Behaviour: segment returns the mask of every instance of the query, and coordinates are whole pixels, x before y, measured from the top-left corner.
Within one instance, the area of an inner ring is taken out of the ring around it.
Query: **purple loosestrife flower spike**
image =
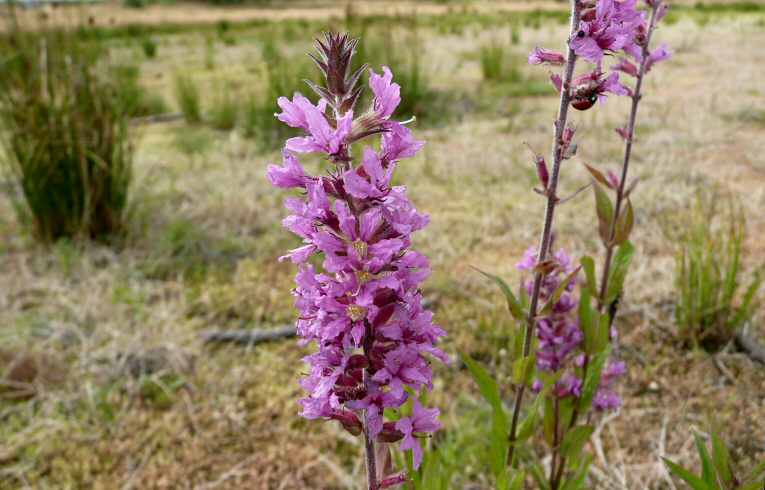
[[[300,189],[301,195],[284,200],[290,213],[282,225],[302,239],[303,245],[283,256],[299,266],[293,293],[299,317],[295,326],[303,344],[315,342],[318,350],[305,358],[311,369],[301,383],[308,395],[300,401],[303,416],[309,419],[335,419],[353,435],[365,434],[370,489],[385,488],[405,480],[405,475],[376,475],[374,443],[387,444],[401,441],[401,450],[413,450],[416,467],[422,459],[422,449],[417,439],[439,430],[438,410],[423,407],[414,394],[433,387],[430,359],[449,360],[435,345],[446,333],[433,322],[433,314],[425,309],[420,287],[431,271],[426,257],[411,249],[411,235],[427,226],[429,217],[417,211],[407,196],[405,186],[392,186],[393,173],[401,160],[414,156],[424,143],[413,138],[410,130],[391,118],[400,101],[400,88],[387,66],[380,75],[370,70],[369,85],[374,96],[371,106],[361,117],[353,117],[361,87],[354,87],[360,76],[359,69],[351,74],[350,67],[357,41],[339,34],[327,34],[324,41],[317,41],[319,55],[312,57],[325,76],[327,87],[311,86],[321,98],[315,105],[298,93],[290,100],[280,97],[278,119],[307,133],[286,142],[282,166],[270,165],[266,176],[275,187]],[[305,152],[323,153],[334,166],[327,175],[310,175],[300,163],[297,154]],[[381,133],[380,151],[364,146],[357,164],[351,151],[352,143]],[[412,397],[414,413],[395,422],[384,422],[387,415],[395,414]]]
[[[536,354],[538,370],[546,372],[563,374],[553,387],[552,392],[557,398],[576,397],[581,397],[583,381],[576,373],[576,368],[582,368],[584,364],[584,355],[582,347],[583,334],[579,326],[578,315],[579,299],[574,292],[577,281],[576,276],[566,287],[549,314],[539,318],[536,331],[538,346]],[[593,405],[596,411],[612,410],[621,406],[621,399],[613,389],[614,381],[626,371],[624,362],[611,360],[603,372]],[[576,270],[573,259],[562,249],[551,255],[551,270],[542,280],[540,299],[546,302],[558,288],[564,278]],[[533,271],[537,264],[536,248],[532,246],[526,250],[522,259],[516,266],[519,271]],[[543,385],[540,380],[535,380],[531,390],[536,393],[541,392]],[[533,289],[533,279],[524,284],[530,293]]]

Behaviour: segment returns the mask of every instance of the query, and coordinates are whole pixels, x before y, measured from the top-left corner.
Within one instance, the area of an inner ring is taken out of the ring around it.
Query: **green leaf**
[[[505,281],[498,276],[488,273],[476,268],[473,268],[477,271],[493,281],[497,284],[505,296],[508,306],[508,308],[512,316],[518,320],[525,320],[526,316],[520,302],[516,298],[511,289]]]
[[[553,445],[554,441],[555,423],[555,407],[553,401],[550,397],[544,397],[543,427],[544,437],[548,444]]]
[[[591,293],[589,288],[582,288],[580,295],[580,299],[578,312],[580,324],[584,337],[584,349],[586,354],[593,354],[595,351],[596,341],[596,337],[598,321],[598,314],[592,306],[591,301]]]
[[[477,384],[482,395],[493,409],[492,425],[490,440],[491,469],[498,480],[505,471],[507,452],[509,442],[507,436],[509,429],[509,425],[497,383],[486,371],[483,367],[468,356],[462,355],[463,360]]]
[[[554,306],[560,299],[563,294],[578,274],[582,267],[581,265],[564,278],[564,279],[558,286],[546,303],[542,309],[538,314],[540,316],[544,316],[549,315],[552,311]]]
[[[529,384],[535,373],[536,357],[533,353],[526,357],[522,357],[513,362],[513,382],[516,384]]]
[[[587,455],[582,461],[577,471],[571,478],[566,480],[560,490],[578,490],[583,488],[589,469],[592,459],[591,455]]]
[[[733,480],[733,475],[730,466],[730,456],[727,447],[714,432],[711,435],[712,440],[713,458],[715,468],[725,484],[730,484]]]
[[[515,475],[511,481],[509,486],[509,490],[523,490],[523,486],[525,481],[525,473],[522,471],[518,471]]]
[[[760,273],[757,272],[752,282],[746,291],[743,297],[742,302],[730,324],[731,329],[734,330],[738,328],[751,314],[750,309],[756,294],[761,284],[762,280]]]
[[[587,280],[587,287],[594,295],[597,291],[597,283],[595,273],[595,266],[593,258],[589,256],[585,256],[581,258],[580,262],[585,272]]]
[[[628,240],[618,247],[612,263],[612,267],[609,279],[608,288],[605,304],[608,305],[617,298],[621,294],[629,267],[633,256],[635,252],[634,246]]]
[[[595,180],[600,183],[607,187],[611,185],[603,174],[597,169],[587,164],[583,164]]]
[[[693,490],[715,490],[712,488],[708,487],[706,483],[700,478],[694,475],[684,468],[671,461],[666,458],[662,458],[669,471],[675,476],[681,479],[690,485]]]
[[[596,392],[599,385],[601,372],[610,354],[610,348],[606,348],[605,350],[590,358],[586,375],[582,389],[582,393],[578,403],[578,409],[579,413],[587,413],[591,405]]]
[[[634,214],[631,202],[628,198],[626,201],[626,205],[620,214],[615,225],[614,242],[616,245],[620,245],[628,240],[634,225]]]
[[[529,438],[535,433],[539,418],[539,411],[543,398],[544,397],[538,396],[533,403],[528,409],[526,418],[520,424],[516,437],[517,441],[523,441]]]
[[[700,435],[696,433],[694,436],[695,443],[702,465],[702,479],[713,488],[716,484],[716,479],[712,461],[705,444]]]
[[[595,198],[596,209],[599,225],[599,234],[604,244],[608,244],[611,240],[611,226],[613,221],[614,215],[613,205],[610,198],[603,188],[596,182],[593,182],[593,186]]]
[[[577,426],[569,430],[565,435],[561,444],[561,453],[564,457],[569,458],[577,457],[582,450],[584,444],[588,441],[594,430],[594,426],[586,425]]]
[[[764,461],[760,463],[753,469],[748,478],[751,479],[756,479],[762,476],[765,476],[765,461]]]

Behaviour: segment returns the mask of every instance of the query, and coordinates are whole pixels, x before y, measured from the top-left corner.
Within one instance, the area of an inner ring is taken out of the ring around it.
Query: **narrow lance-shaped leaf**
[[[589,439],[594,430],[594,427],[587,425],[582,425],[573,428],[566,433],[561,444],[561,453],[563,456],[568,458],[577,456],[581,452],[584,445]]]
[[[599,234],[604,244],[608,245],[611,240],[611,227],[613,220],[614,211],[613,210],[613,205],[610,198],[603,188],[597,182],[593,182],[593,186],[595,198],[596,210],[599,226]]]
[[[716,485],[716,478],[712,460],[708,452],[704,442],[699,434],[694,434],[695,443],[702,465],[702,478],[706,484],[712,488]]]
[[[614,244],[620,245],[628,240],[634,225],[634,216],[631,202],[628,198],[624,209],[621,211],[619,216],[615,225]]]
[[[584,349],[586,354],[593,354],[595,350],[597,330],[596,327],[598,325],[597,318],[597,311],[592,307],[591,300],[592,295],[589,288],[586,287],[581,290],[578,311],[579,315],[580,327],[584,336]]]
[[[584,270],[587,281],[587,286],[593,293],[597,291],[597,282],[595,274],[595,266],[593,258],[589,256],[585,256],[581,258],[580,262]]]
[[[559,300],[568,287],[576,277],[582,267],[581,265],[564,278],[564,279],[558,286],[539,313],[539,316],[549,315],[552,311],[554,306]]]
[[[496,382],[481,365],[468,356],[463,355],[462,359],[476,382],[482,395],[497,414],[505,414],[499,389]],[[506,417],[503,425],[507,426]]]
[[[618,249],[614,256],[611,273],[609,279],[607,295],[605,303],[609,304],[621,295],[626,277],[635,249],[631,242],[625,241]]]
[[[703,480],[689,471],[666,458],[662,458],[669,471],[675,476],[683,480],[694,490],[715,490],[709,487]]]
[[[607,187],[610,187],[611,185],[606,177],[597,169],[585,163],[584,165],[588,171],[596,181],[602,184]]]
[[[582,393],[578,403],[578,409],[579,413],[588,413],[600,382],[601,373],[610,354],[610,348],[607,348],[590,359],[588,366],[586,377],[583,384]]]
[[[525,316],[523,307],[521,305],[506,282],[498,276],[488,273],[474,267],[474,269],[497,284],[506,298],[509,310],[512,316],[518,320],[524,320]]]
[[[728,485],[733,482],[733,474],[730,467],[730,458],[728,450],[725,445],[716,434],[712,433],[711,435],[712,441],[713,457],[714,465],[718,474],[719,474],[725,484]]]
[[[534,353],[533,353],[528,356],[516,359],[513,364],[513,382],[519,385],[522,384],[529,384],[535,373],[536,357]]]
[[[587,454],[583,459],[576,473],[569,479],[565,481],[561,489],[562,490],[576,490],[583,489],[592,459],[591,455]]]

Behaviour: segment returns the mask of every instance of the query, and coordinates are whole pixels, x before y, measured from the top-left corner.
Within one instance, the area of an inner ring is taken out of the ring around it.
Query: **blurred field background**
[[[131,2],[19,10],[21,29],[63,26],[86,30],[108,53],[122,93],[130,96],[129,132],[135,157],[122,232],[105,242],[75,239],[41,243],[14,211],[20,189],[3,173],[0,218],[0,488],[152,488],[357,489],[362,479],[361,443],[332,424],[307,422],[297,416],[304,349],[292,339],[250,347],[204,344],[201,331],[284,327],[296,317],[290,294],[294,268],[275,259],[298,242],[280,227],[283,193],[271,189],[265,178],[266,165],[279,160],[279,143],[292,134],[274,122],[276,96],[309,91],[300,80],[316,76],[306,54],[314,37],[326,30],[346,30],[362,39],[359,58],[375,67],[388,64],[402,87],[401,119],[416,115],[415,134],[429,143],[419,156],[400,167],[398,176],[419,209],[430,214],[432,225],[416,239],[416,247],[431,258],[434,273],[424,290],[448,336],[444,348],[450,355],[468,354],[509,379],[507,348],[514,332],[499,295],[469,268],[473,265],[519,282],[514,265],[538,236],[543,200],[531,191],[536,178],[526,143],[542,153],[548,148],[556,101],[545,70],[527,66],[525,57],[535,45],[558,48],[567,30],[566,3],[517,1],[355,2],[252,2],[230,5]],[[711,224],[713,236],[726,234],[725,202],[740,206],[746,218],[740,277],[743,290],[765,263],[765,68],[765,7],[761,3],[676,1],[657,38],[671,45],[675,57],[650,74],[642,107],[633,170],[641,181],[634,195],[637,256],[617,323],[629,372],[621,386],[626,405],[595,432],[593,489],[673,489],[659,457],[697,466],[691,430],[715,427],[731,447],[737,464],[745,468],[765,459],[765,375],[762,366],[727,342],[716,353],[689,346],[675,318],[680,302],[675,258],[690,246],[682,234],[712,202],[721,203]],[[453,489],[487,489],[489,410],[459,362],[437,369],[433,401],[441,408],[446,428],[435,441]],[[582,139],[577,158],[564,163],[564,195],[589,182],[581,162],[615,169],[623,147],[613,129],[627,117],[628,101],[611,98],[603,108],[574,115]],[[577,255],[598,253],[592,197],[587,192],[562,206],[557,222],[558,243]],[[758,291],[742,328],[765,345],[764,292]]]

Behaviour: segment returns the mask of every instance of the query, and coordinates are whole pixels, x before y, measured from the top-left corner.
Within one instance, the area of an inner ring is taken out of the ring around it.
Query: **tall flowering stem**
[[[536,256],[538,264],[543,264],[546,260],[551,246],[554,215],[555,209],[559,201],[556,193],[560,174],[560,167],[564,157],[567,145],[564,136],[567,124],[568,112],[572,97],[572,92],[568,89],[572,84],[577,56],[569,41],[564,67],[564,74],[557,118],[554,125],[554,138],[552,148],[553,165],[551,174],[544,190],[547,199],[544,223],[539,245]],[[544,268],[540,267],[535,272],[528,313],[522,354],[524,358],[528,358],[531,352],[532,341],[537,320],[537,311],[545,273]],[[512,466],[514,455],[518,426],[526,385],[521,383],[516,395],[509,435],[509,440],[507,464]],[[571,0],[571,21],[570,26],[571,38],[575,34],[579,24],[582,5],[579,0]]]
[[[269,165],[268,178],[275,187],[299,190],[299,196],[287,198],[284,205],[291,213],[282,224],[303,240],[304,244],[280,258],[298,264],[294,302],[300,313],[296,327],[303,344],[315,342],[319,350],[305,358],[311,372],[300,382],[308,395],[300,401],[304,418],[335,420],[350,434],[364,438],[368,490],[386,489],[407,481],[407,474],[393,471],[390,452],[396,442],[401,450],[412,450],[414,467],[419,467],[423,456],[420,440],[439,430],[438,409],[423,407],[418,394],[433,387],[430,359],[449,360],[435,345],[445,332],[433,323],[433,314],[424,308],[420,286],[430,272],[427,258],[411,249],[411,235],[427,225],[429,217],[417,211],[407,197],[405,187],[391,184],[398,163],[415,155],[425,143],[415,139],[408,128],[391,118],[400,101],[400,86],[392,81],[392,72],[385,66],[382,74],[369,71],[369,85],[373,95],[372,105],[358,116],[354,113],[362,88],[357,84],[367,67],[350,70],[358,41],[345,35],[328,34],[316,43],[318,54],[311,56],[326,79],[326,87],[308,83],[319,99],[316,104],[297,92],[291,100],[280,96],[278,103],[282,111],[275,117],[305,134],[286,141],[282,165]],[[325,175],[309,175],[298,158],[307,152],[322,155],[329,165]],[[357,161],[352,145],[374,137],[380,137],[379,151],[366,144]]]
[[[622,46],[624,55],[637,60],[638,66],[625,57],[612,67],[613,72],[621,72],[636,79],[634,89],[624,88],[631,101],[631,108],[627,126],[615,130],[626,142],[620,177],[610,174],[606,177],[596,169],[587,167],[593,176],[601,235],[606,251],[603,264],[600,288],[597,298],[598,313],[605,316],[611,340],[616,341],[616,333],[613,326],[621,293],[621,284],[614,289],[616,293],[610,293],[612,266],[615,248],[622,247],[624,251],[623,259],[628,265],[632,252],[628,241],[634,221],[632,208],[628,198],[636,182],[628,187],[627,181],[636,125],[638,107],[643,95],[642,90],[644,78],[654,64],[669,58],[670,54],[665,45],[651,52],[651,39],[658,23],[666,15],[667,5],[661,0],[645,0],[651,12],[647,23],[642,14],[623,10],[622,17],[630,30],[630,40]],[[624,371],[624,363],[612,363],[602,371],[601,385],[609,384],[611,379]],[[555,490],[560,486],[566,464],[566,457],[562,456],[551,480],[551,488]],[[601,184],[615,191],[613,211],[609,210],[610,199],[600,189]],[[582,377],[586,379],[591,358],[586,352],[582,359]],[[569,430],[576,425],[581,412],[575,406],[569,425]],[[624,5],[634,6],[636,0],[632,0]],[[579,31],[591,33],[592,29],[583,29]],[[625,277],[620,273],[621,282]],[[580,45],[583,52],[586,48]]]
[[[640,61],[636,76],[635,88],[631,96],[631,110],[626,130],[619,132],[625,140],[625,147],[620,177],[616,191],[613,218],[610,223],[609,240],[606,245],[606,253],[602,273],[601,286],[598,305],[601,311],[606,307],[605,303],[609,280],[609,276],[615,245],[617,218],[620,216],[625,199],[625,193],[635,131],[638,108],[643,95],[642,91],[643,81],[648,69],[661,58],[665,60],[668,55],[666,49],[660,48],[657,55],[651,56],[650,45],[654,30],[666,11],[667,6],[660,0],[653,0],[648,4],[651,8],[651,17],[640,48]],[[630,63],[624,59],[621,63]],[[617,66],[631,66],[623,64]],[[627,68],[628,72],[633,70]]]

